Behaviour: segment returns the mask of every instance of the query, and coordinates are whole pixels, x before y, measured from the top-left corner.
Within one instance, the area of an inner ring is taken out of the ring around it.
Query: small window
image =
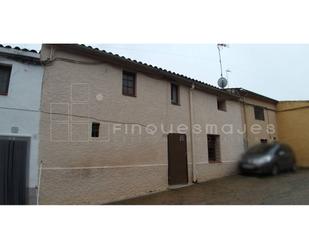
[[[221,155],[220,148],[220,136],[218,135],[207,135],[208,145],[208,155],[209,163],[211,163],[220,162],[221,158],[220,153]]]
[[[0,95],[7,95],[8,93],[10,78],[12,66],[6,65],[0,65]]]
[[[268,142],[268,140],[266,139],[262,139],[260,140],[261,144],[267,144]]]
[[[254,110],[255,118],[256,120],[260,120],[264,121],[265,120],[264,115],[264,108],[259,106],[254,106]]]
[[[226,100],[222,99],[217,99],[217,106],[218,110],[223,111],[227,112],[225,111],[227,111],[226,104]]]
[[[100,123],[94,123],[96,122],[92,123],[92,137],[99,137],[99,133]]]
[[[175,84],[172,83],[171,86],[171,103],[175,105],[179,105],[179,86]]]
[[[123,95],[135,97],[136,95],[136,75],[135,73],[125,72],[124,70],[123,74],[122,83],[122,93]]]

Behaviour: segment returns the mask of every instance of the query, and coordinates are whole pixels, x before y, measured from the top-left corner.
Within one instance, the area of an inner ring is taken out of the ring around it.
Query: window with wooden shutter
[[[130,96],[135,97],[136,95],[136,75],[135,73],[125,72],[124,70],[123,74],[122,83],[122,94],[126,96]]]
[[[260,120],[264,121],[265,120],[264,113],[264,108],[259,106],[254,106],[254,112],[255,118],[256,120]]]

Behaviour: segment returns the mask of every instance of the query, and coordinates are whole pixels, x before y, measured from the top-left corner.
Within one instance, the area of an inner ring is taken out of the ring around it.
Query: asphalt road
[[[294,173],[287,173],[281,174],[275,177],[269,176],[257,177],[259,176],[245,176],[235,175],[182,188],[158,193],[142,197],[119,202],[114,204],[139,205],[220,205],[259,205],[263,204],[268,205],[309,205],[309,170],[302,169]]]

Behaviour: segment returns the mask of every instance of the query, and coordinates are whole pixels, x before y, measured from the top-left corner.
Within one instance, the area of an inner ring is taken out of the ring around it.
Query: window
[[[136,95],[136,75],[135,73],[125,72],[124,70],[123,74],[122,85],[122,93],[123,95],[135,97]]]
[[[265,120],[264,115],[264,108],[259,106],[254,106],[254,110],[255,118],[256,120],[260,120],[264,121]]]
[[[225,111],[227,111],[226,104],[226,100],[222,99],[217,99],[217,106],[218,110],[223,111],[227,112]]]
[[[263,144],[267,144],[268,142],[268,140],[266,139],[262,139],[259,141]]]
[[[175,105],[179,105],[179,86],[175,84],[172,83],[171,86],[171,103]]]
[[[92,137],[99,137],[99,133],[100,123],[94,123],[96,122],[92,123]]]
[[[209,163],[220,162],[221,158],[220,153],[220,136],[218,135],[207,135],[208,145],[208,155]]]
[[[7,95],[8,93],[9,84],[11,72],[12,66],[6,65],[0,65],[0,95]]]

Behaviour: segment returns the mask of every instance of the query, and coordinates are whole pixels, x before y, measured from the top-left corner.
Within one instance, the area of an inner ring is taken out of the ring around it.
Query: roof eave
[[[248,90],[243,88],[230,88],[226,90],[236,90],[238,92],[239,96],[243,97],[247,97],[256,98],[256,99],[272,103],[273,104],[278,104],[279,102],[279,101],[268,97],[254,92]]]
[[[9,48],[1,46],[0,47],[0,55],[7,58],[24,62],[28,62],[36,64],[41,64],[40,57],[41,56],[37,53],[36,53],[29,51],[18,50],[14,48],[9,47]]]

